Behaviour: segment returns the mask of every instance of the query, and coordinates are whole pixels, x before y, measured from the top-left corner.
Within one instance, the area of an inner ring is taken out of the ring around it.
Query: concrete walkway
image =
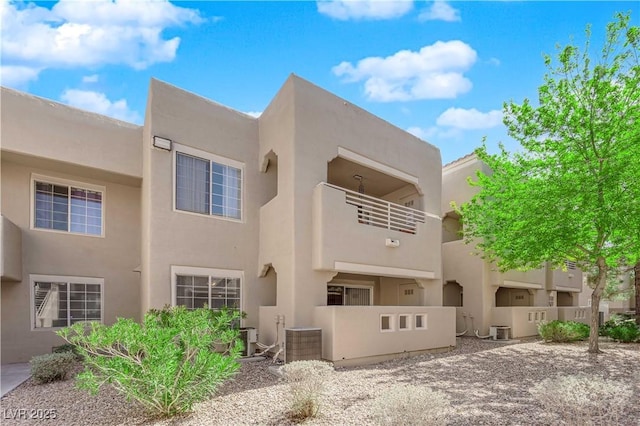
[[[0,397],[2,397],[9,392],[14,389],[25,381],[31,376],[30,371],[30,363],[16,363],[14,364],[5,364],[0,367],[0,382],[1,392]]]

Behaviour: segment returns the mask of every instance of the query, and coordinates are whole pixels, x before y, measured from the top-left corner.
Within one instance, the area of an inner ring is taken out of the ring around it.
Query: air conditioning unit
[[[509,340],[510,330],[511,327],[507,326],[490,326],[489,329],[489,335],[491,336],[492,340]]]
[[[303,360],[320,360],[322,357],[322,328],[297,327],[285,329],[285,363]]]
[[[243,343],[244,348],[240,356],[250,356],[254,354],[254,345],[257,341],[257,330],[253,327],[244,327],[240,329],[240,337]]]

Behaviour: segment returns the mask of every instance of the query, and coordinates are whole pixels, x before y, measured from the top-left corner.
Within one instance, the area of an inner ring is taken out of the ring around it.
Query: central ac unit
[[[320,360],[322,357],[322,328],[297,327],[285,329],[285,363],[303,360]]]
[[[244,348],[241,356],[250,356],[254,354],[253,346],[257,341],[257,330],[253,327],[244,327],[240,329],[240,339],[242,340]]]
[[[494,340],[509,340],[510,327],[506,326],[490,326],[489,329],[489,333],[490,337]]]

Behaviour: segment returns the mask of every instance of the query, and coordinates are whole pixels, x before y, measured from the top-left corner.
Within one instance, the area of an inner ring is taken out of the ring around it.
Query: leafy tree
[[[633,274],[634,278],[634,282],[635,302],[636,324],[640,326],[640,261],[639,259],[634,268]]]
[[[587,42],[582,50],[575,45],[557,46],[557,56],[544,55],[547,72],[539,89],[539,105],[535,106],[526,98],[521,105],[508,101],[504,106],[504,121],[510,135],[521,144],[522,149],[510,154],[502,146],[499,154],[490,155],[484,145],[476,154],[494,171],[489,175],[479,173],[473,184],[481,189],[472,200],[461,208],[467,242],[480,241],[478,246],[489,260],[495,261],[502,270],[539,268],[546,261],[559,268],[567,258],[573,260],[586,269],[593,265],[597,272],[592,299],[589,352],[598,352],[598,306],[610,271],[615,271],[622,262],[633,264],[639,260],[640,228],[640,27],[630,25],[630,14],[618,13],[614,21],[607,25],[606,39],[600,55],[593,61],[590,56],[590,25],[586,29]]]

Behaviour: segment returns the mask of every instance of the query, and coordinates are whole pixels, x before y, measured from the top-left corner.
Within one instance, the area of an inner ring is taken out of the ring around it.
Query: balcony
[[[2,281],[11,281],[18,282],[22,280],[22,236],[21,229],[3,216],[0,216],[0,230],[2,249],[1,251],[2,255],[0,261],[0,273]]]
[[[322,329],[323,359],[344,364],[358,364],[391,358],[398,354],[414,353],[456,346],[455,327],[455,307],[398,306],[317,306],[314,311],[314,325]]]
[[[335,270],[344,272],[376,274],[390,276],[432,279],[440,268],[440,231],[441,225],[439,216],[430,214],[330,184],[320,182],[313,191],[313,254],[314,270]],[[364,265],[371,265],[374,269],[366,269]]]

